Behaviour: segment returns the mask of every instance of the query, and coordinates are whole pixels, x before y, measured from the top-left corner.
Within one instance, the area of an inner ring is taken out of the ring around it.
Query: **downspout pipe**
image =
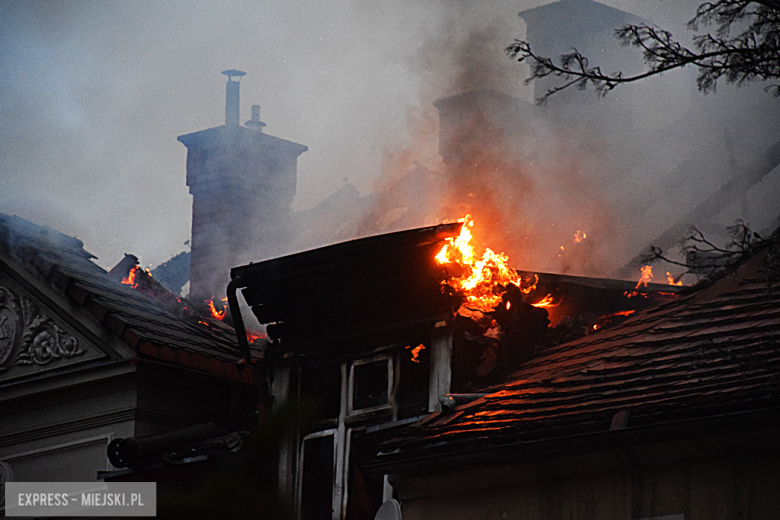
[[[242,357],[238,364],[241,369],[245,367],[251,362],[251,355],[244,322],[241,313],[237,296],[237,290],[242,287],[238,280],[231,280],[227,288],[227,294],[230,313],[233,324],[236,331],[239,349]]]
[[[250,365],[251,359],[251,354],[247,337],[245,324],[242,317],[237,295],[238,289],[246,287],[238,278],[230,281],[227,287],[228,304],[233,325],[236,332],[241,358],[237,364],[237,369],[243,369]],[[271,348],[267,348],[264,354],[266,371],[266,382],[269,394],[270,396],[273,380],[273,353]]]

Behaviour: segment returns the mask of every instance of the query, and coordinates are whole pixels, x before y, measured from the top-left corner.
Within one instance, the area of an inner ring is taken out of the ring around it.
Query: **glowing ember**
[[[416,348],[411,348],[411,346],[404,347],[407,349],[411,349],[411,354],[412,356],[411,361],[416,363],[420,363],[420,360],[418,358],[421,351],[425,349],[425,347],[423,344],[419,344]]]
[[[547,308],[556,306],[561,302],[555,303],[552,294],[549,294],[541,300],[535,303],[531,304],[532,306],[540,308]]]
[[[246,333],[248,342],[252,343],[260,339],[267,339],[267,334],[260,332],[252,331],[247,329]]]
[[[213,296],[209,299],[204,301],[206,302],[210,310],[211,316],[219,320],[223,320],[225,318],[227,310],[227,303],[228,299],[227,296],[220,299],[223,308],[221,311],[216,309],[214,304],[214,300],[215,296]]]
[[[578,229],[574,236],[574,239],[575,243],[579,243],[587,237],[586,233]]]
[[[502,253],[495,253],[487,248],[479,260],[473,246],[469,243],[472,237],[471,230],[473,222],[468,214],[463,220],[464,224],[459,236],[455,238],[448,238],[446,243],[436,257],[436,261],[442,265],[455,265],[464,270],[464,274],[460,276],[454,276],[443,283],[463,294],[466,300],[465,304],[470,308],[488,312],[492,311],[501,301],[501,296],[505,291],[504,287],[510,283],[516,285],[524,294],[528,294],[535,289],[538,279],[535,274],[533,279],[524,287],[522,278],[512,269],[508,268],[508,256]]]
[[[677,281],[676,282],[674,277],[670,272],[666,272],[668,284],[671,285],[678,286],[682,286],[683,284],[682,280]]]
[[[121,280],[121,284],[133,286],[137,285],[136,284],[136,276],[137,272],[141,269],[139,266],[134,266],[129,272],[127,277],[126,277]]]
[[[652,280],[653,276],[652,271],[652,267],[648,265],[641,267],[641,276],[635,288],[635,289],[639,289],[643,285],[646,287]]]
[[[592,330],[598,330],[606,325],[611,324],[613,318],[620,316],[628,316],[635,312],[635,310],[628,310],[626,311],[621,311],[605,316],[601,317],[597,322],[592,325]]]

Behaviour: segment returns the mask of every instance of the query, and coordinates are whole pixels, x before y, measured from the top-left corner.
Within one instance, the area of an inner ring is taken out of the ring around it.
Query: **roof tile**
[[[93,314],[132,348],[142,348],[147,353],[164,353],[165,360],[198,365],[207,368],[214,360],[230,364],[237,363],[241,358],[234,330],[224,323],[198,316],[178,303],[175,295],[169,295],[174,305],[164,307],[153,299],[129,286],[112,281],[104,270],[91,261],[94,256],[84,250],[82,242],[46,227],[38,226],[17,217],[0,214],[0,248],[23,264],[28,265],[55,288],[60,289]],[[187,352],[185,356],[178,355],[176,351]],[[261,357],[256,349],[253,356]],[[173,307],[178,314],[170,312]],[[228,369],[224,373],[234,373]]]
[[[780,405],[780,281],[778,277],[756,276],[757,271],[766,273],[760,254],[746,262],[733,274],[658,307],[637,313],[621,324],[567,343],[549,347],[515,371],[504,384],[492,387],[493,391],[473,406],[453,414],[439,414],[435,420],[425,419],[401,432],[383,445],[383,451],[397,460],[415,456],[429,449],[446,452],[462,449],[466,445],[480,445],[493,435],[522,441],[588,431],[607,431],[615,413],[624,410],[631,412],[626,426],[656,424],[678,419],[716,414],[735,407],[741,409]]]

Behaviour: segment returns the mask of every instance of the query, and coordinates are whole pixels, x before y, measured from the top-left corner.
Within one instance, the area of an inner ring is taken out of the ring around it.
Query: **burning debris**
[[[139,266],[133,266],[130,270],[127,276],[121,279],[120,283],[124,285],[129,285],[134,287],[136,284],[135,280],[137,271],[139,270]]]
[[[224,320],[227,314],[228,309],[227,304],[228,299],[227,296],[219,299],[221,303],[222,308],[223,309],[219,310],[215,307],[214,300],[217,296],[212,296],[211,298],[205,301],[212,317],[220,321]]]
[[[648,293],[639,291],[641,287],[647,288],[648,284],[652,282],[653,277],[652,268],[650,265],[645,265],[640,268],[640,277],[633,291],[627,291],[623,294],[628,298],[632,298],[640,296],[646,298]],[[670,285],[678,285],[674,284],[670,283]],[[682,286],[682,283],[678,284]]]
[[[108,278],[116,282],[120,282],[128,277],[133,268],[138,265],[139,261],[135,255],[129,254],[125,254],[122,260],[109,270],[108,274]]]
[[[470,309],[490,313],[502,300],[502,295],[511,284],[523,293],[528,294],[534,290],[538,279],[535,275],[530,279],[525,279],[508,266],[508,257],[503,253],[495,253],[487,247],[481,258],[478,258],[474,248],[470,243],[472,236],[471,229],[474,223],[468,214],[462,221],[463,225],[459,236],[446,239],[446,243],[436,257],[436,261],[441,265],[451,268],[457,273],[442,283],[450,287],[457,293],[462,294],[465,300],[464,305]]]
[[[549,294],[537,302],[530,304],[534,307],[540,308],[544,308],[555,307],[560,304],[560,300],[556,301],[552,294]],[[509,310],[510,302],[507,302],[507,310]]]
[[[246,336],[249,343],[252,344],[258,341],[263,340],[267,340],[268,336],[266,333],[249,330],[246,331]]]
[[[222,326],[213,321],[222,322],[229,318],[227,302],[227,297],[217,299],[215,295],[203,303],[207,305],[194,305],[189,301],[174,294],[153,277],[150,271],[137,265],[138,259],[132,255],[126,255],[121,262],[109,271],[109,276],[123,285],[127,285],[151,298],[167,311],[177,316],[206,327]],[[248,343],[254,344],[267,340],[266,334],[262,332],[246,330]],[[219,303],[221,310],[217,308],[214,302],[215,298]]]
[[[642,285],[646,288],[648,284],[652,281],[653,277],[652,268],[650,265],[646,265],[641,268],[641,275],[639,280],[635,288],[635,289],[639,289]]]
[[[416,347],[412,348],[411,346],[406,346],[405,349],[411,351],[411,361],[415,363],[420,363],[419,356],[421,351],[425,349],[426,347],[421,343]]]
[[[677,277],[673,276],[670,272],[666,271],[667,279],[669,285],[678,286],[683,286],[683,283],[681,279],[683,275],[683,274],[677,276]]]
[[[601,329],[613,326],[622,322],[635,312],[635,310],[629,310],[625,311],[621,311],[603,316],[590,326],[588,330],[590,332],[601,330]]]
[[[496,253],[487,247],[480,259],[471,243],[473,221],[468,214],[462,221],[463,225],[458,237],[448,238],[436,258],[437,263],[445,267],[448,277],[442,283],[444,287],[463,298],[455,317],[456,329],[462,333],[454,340],[459,343],[459,352],[471,360],[460,365],[475,367],[474,371],[480,379],[495,375],[499,366],[508,368],[534,355],[537,349],[546,344],[547,331],[550,324],[546,307],[556,305],[551,293],[531,303],[525,300],[536,290],[538,278],[536,274],[521,273],[509,267],[509,258],[503,253]],[[463,379],[474,379],[469,375],[463,375]]]
[[[532,358],[545,347],[608,328],[627,319],[638,309],[646,308],[677,296],[672,293],[659,292],[657,284],[651,286],[652,266],[642,266],[640,279],[633,289],[629,282],[522,272],[510,268],[507,255],[487,249],[480,258],[471,244],[473,220],[467,215],[459,235],[447,239],[436,257],[436,262],[445,268],[446,277],[442,283],[442,290],[459,297],[459,306],[454,316],[453,359],[453,386],[460,392],[467,392],[484,385],[497,382],[520,364]],[[575,243],[586,239],[586,233],[579,230],[574,236]],[[638,300],[626,301],[635,296],[643,296]]]
[[[133,288],[137,288],[138,282],[136,279],[139,272],[146,275],[151,279],[151,274],[148,269],[144,270],[139,266],[136,265],[131,268],[127,276],[123,278],[120,282],[122,284],[132,286]]]
[[[648,297],[630,301],[622,294],[635,288],[632,282],[520,271],[510,268],[508,256],[485,248],[484,254],[472,245],[474,224],[469,216],[460,222],[377,235],[234,268],[228,288],[228,300],[233,307],[241,294],[259,322],[265,325],[271,352],[343,350],[345,344],[397,343],[409,353],[402,357],[412,366],[422,366],[429,358],[424,338],[435,329],[451,338],[451,378],[453,391],[463,394],[496,382],[548,346],[579,337],[607,325],[591,326],[603,315],[650,307],[671,298],[658,295],[658,285],[647,285]],[[232,316],[243,352],[247,350],[241,314]],[[219,309],[216,297],[211,302]]]

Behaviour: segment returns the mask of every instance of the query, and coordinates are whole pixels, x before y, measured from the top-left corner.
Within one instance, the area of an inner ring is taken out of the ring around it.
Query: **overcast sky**
[[[112,267],[126,252],[138,255],[143,266],[155,266],[184,249],[190,233],[191,201],[185,182],[186,150],[176,136],[224,124],[224,69],[237,68],[248,73],[241,83],[241,122],[249,119],[251,104],[260,104],[266,132],[310,147],[299,159],[296,209],[309,208],[340,187],[345,177],[363,194],[371,193],[391,150],[414,138],[420,162],[435,162],[438,142],[435,125],[419,124],[432,117],[434,99],[454,94],[459,61],[447,49],[463,49],[463,38],[475,32],[490,35],[478,51],[490,64],[484,85],[529,100],[531,89],[523,84],[528,70],[508,59],[502,49],[526,29],[517,12],[546,2],[533,1],[317,1],[239,1],[188,1],[0,2],[0,210],[81,238],[103,267]],[[636,0],[607,3],[660,23],[690,18],[694,4]],[[409,128],[428,128],[427,132],[410,134]]]

